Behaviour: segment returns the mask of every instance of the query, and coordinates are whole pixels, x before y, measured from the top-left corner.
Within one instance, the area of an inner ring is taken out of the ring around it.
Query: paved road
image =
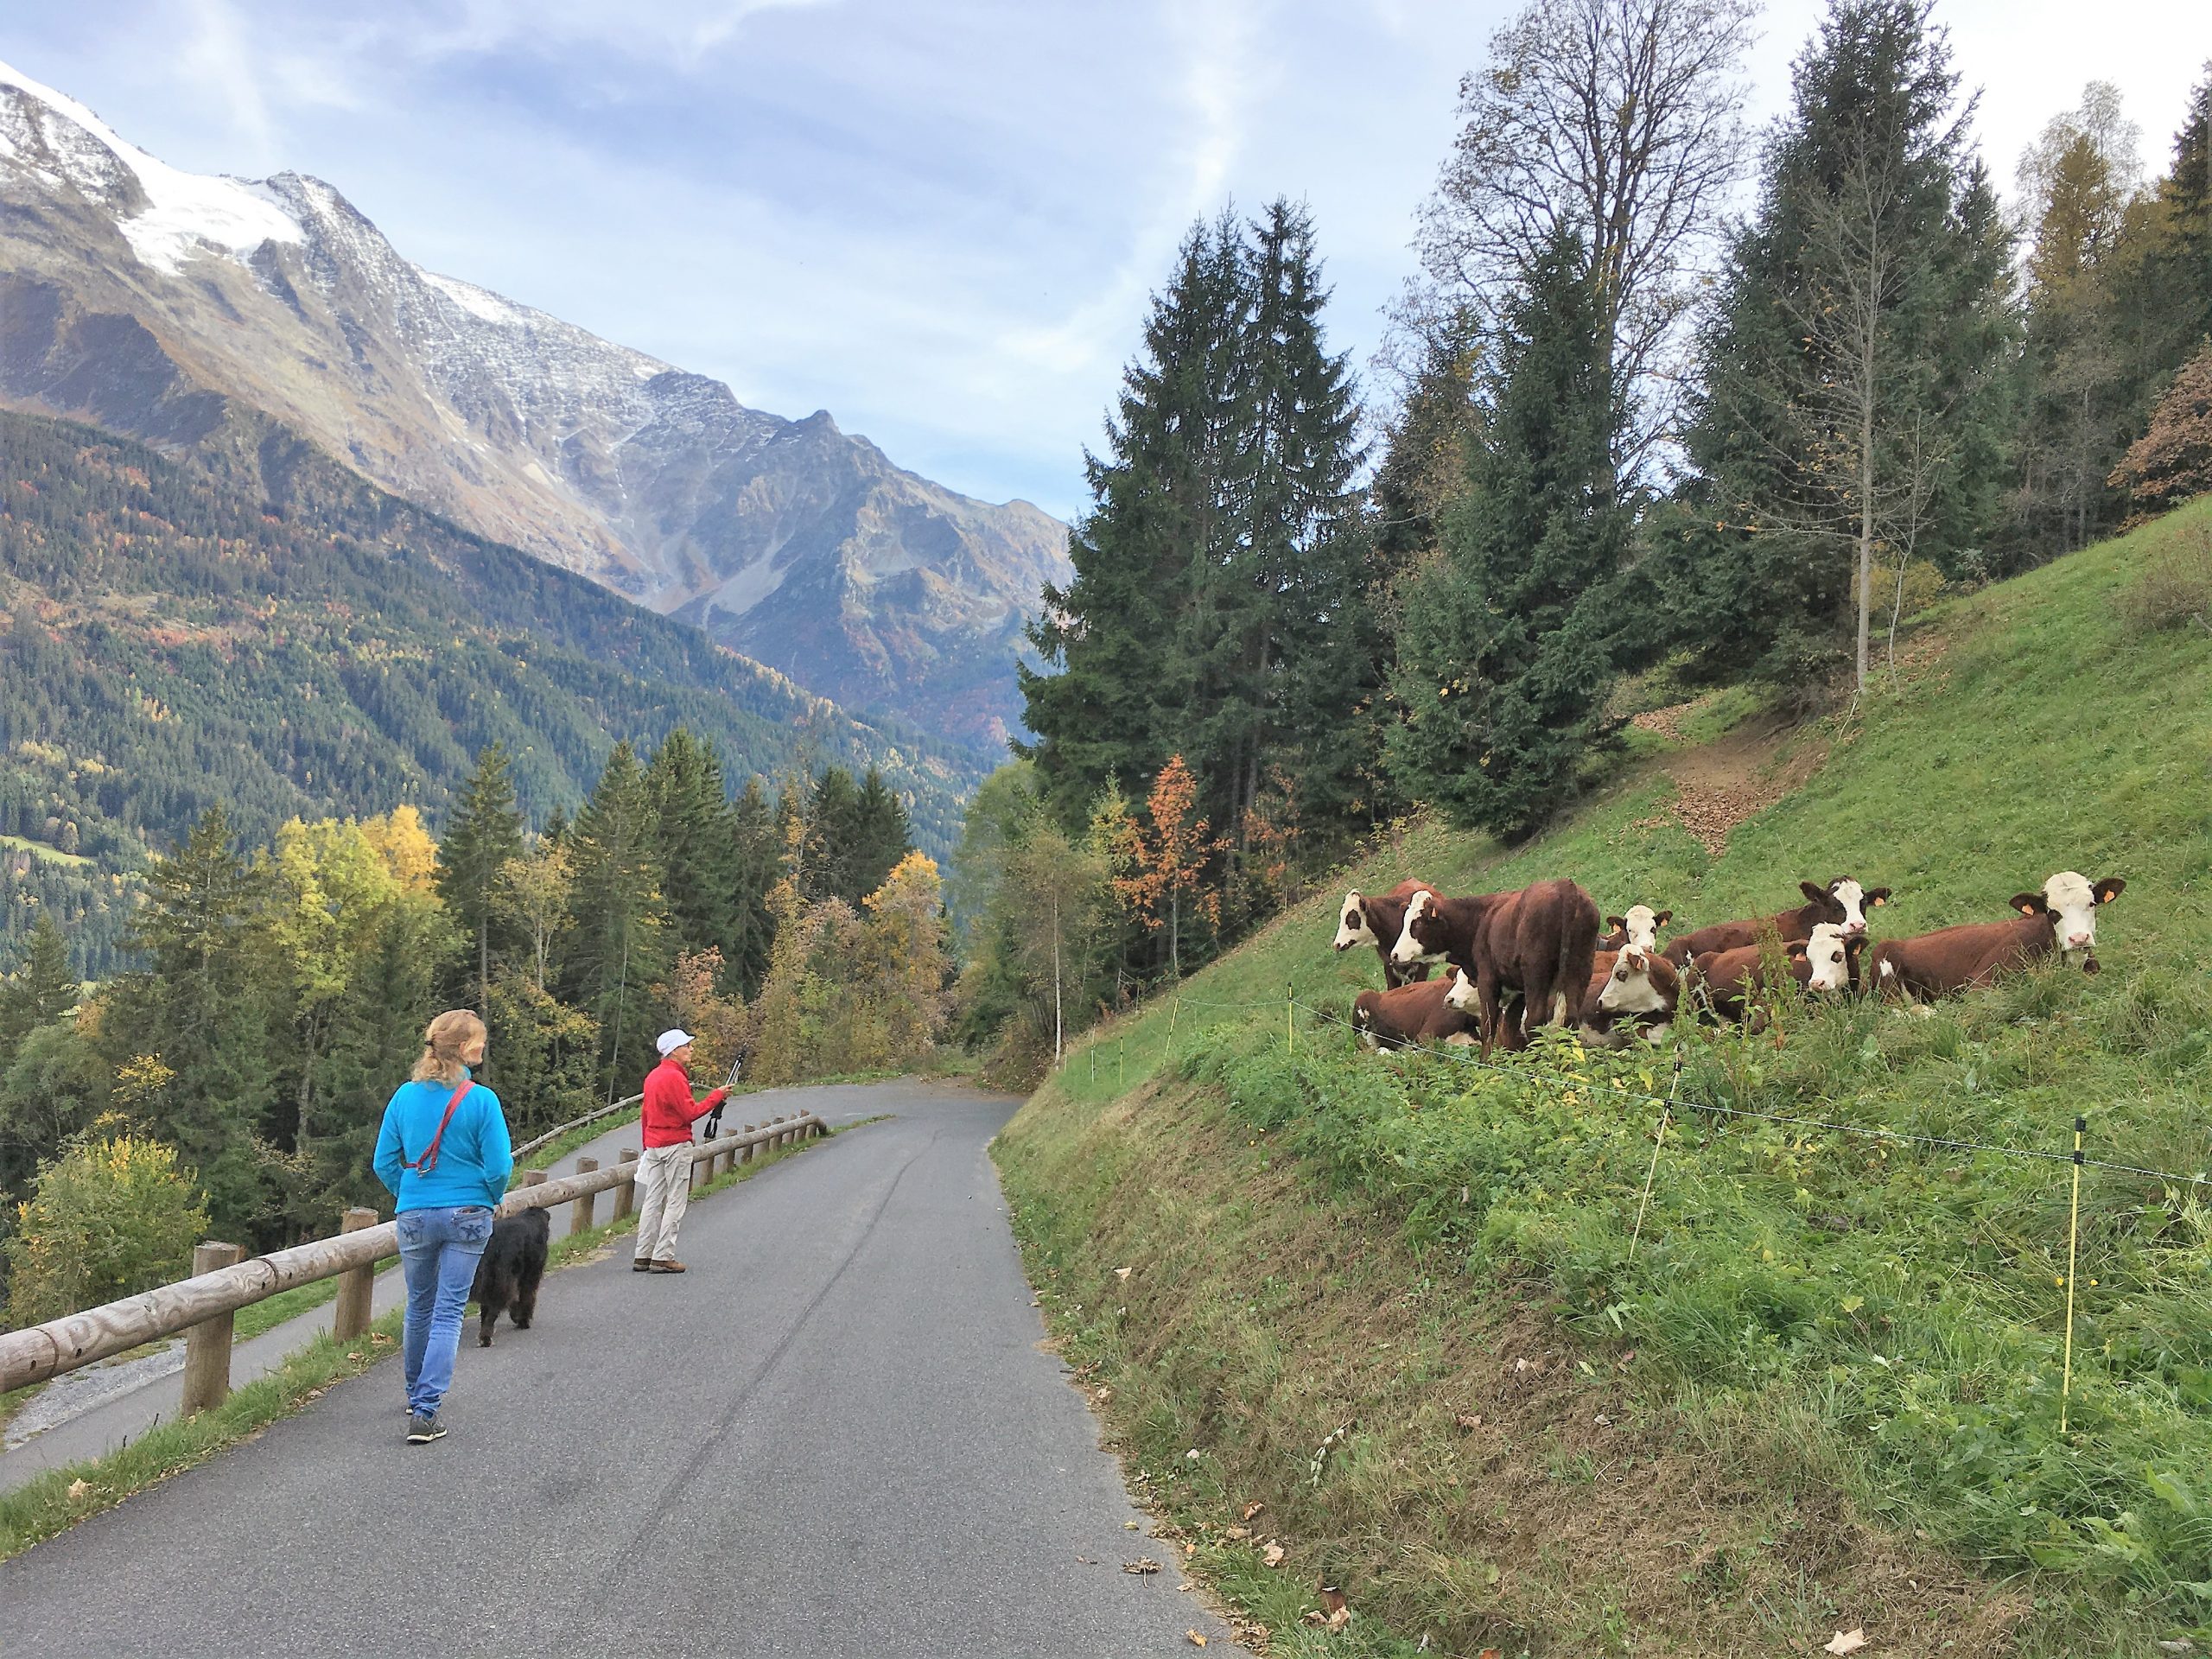
[[[0,1656],[310,1656],[423,1650],[468,1655],[867,1656],[1126,1656],[1187,1652],[1186,1627],[1230,1649],[1229,1633],[1179,1586],[1169,1548],[1124,1527],[1138,1517],[1078,1396],[1046,1352],[985,1149],[1014,1103],[956,1089],[899,1083],[807,1091],[826,1116],[898,1115],[816,1147],[694,1209],[682,1239],[686,1276],[634,1276],[621,1253],[549,1279],[536,1328],[464,1350],[443,1442],[404,1446],[397,1367],[388,1362],[251,1442],[0,1567]],[[1154,1576],[1124,1575],[1119,1564],[1147,1553],[1170,1565]]]
[[[48,1386],[7,1425],[0,1461],[0,1494],[14,1490],[47,1471],[105,1454],[178,1413],[184,1349],[180,1340],[156,1352],[66,1374]],[[335,1306],[328,1301],[233,1347],[232,1383],[238,1388],[277,1368],[286,1357],[331,1327]],[[728,1128],[794,1111],[817,1109],[813,1098],[835,1090],[777,1090],[739,1096],[724,1113]],[[575,1173],[579,1158],[590,1157],[608,1166],[639,1141],[633,1117],[547,1166],[550,1176]],[[404,1285],[393,1263],[375,1278],[372,1309],[378,1316],[404,1302]],[[880,1108],[851,1103],[819,1108],[833,1127],[868,1115]],[[556,1229],[566,1228],[565,1207],[554,1217]],[[612,1200],[601,1198],[599,1214],[607,1215]]]

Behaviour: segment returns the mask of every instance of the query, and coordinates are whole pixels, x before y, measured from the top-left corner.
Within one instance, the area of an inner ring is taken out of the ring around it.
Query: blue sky
[[[411,257],[732,385],[744,402],[790,416],[823,407],[912,468],[989,500],[1022,495],[1065,517],[1083,505],[1082,463],[1176,241],[1194,217],[1285,194],[1309,203],[1332,285],[1332,338],[1363,365],[1382,332],[1381,308],[1411,270],[1411,219],[1451,142],[1456,84],[1511,6],[1503,0],[98,0],[88,5],[0,7],[0,58],[92,106],[123,135],[180,167],[257,176],[289,167],[334,182]],[[1938,6],[1967,83],[1983,91],[1979,130],[1996,175],[2008,186],[2020,148],[2093,77],[2117,82],[2155,170],[2212,42],[2202,5],[2159,0],[1953,0]],[[1787,94],[1787,67],[1822,10],[1815,0],[1773,0],[1749,74],[1755,114],[1771,114]]]

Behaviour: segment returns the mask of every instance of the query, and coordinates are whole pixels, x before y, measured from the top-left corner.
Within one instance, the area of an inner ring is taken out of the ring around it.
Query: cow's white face
[[[1843,920],[1840,925],[1841,937],[1847,938],[1864,936],[1866,931],[1866,894],[1861,884],[1854,880],[1847,878],[1834,883],[1829,891],[1844,911]]]
[[[1815,928],[1805,950],[1811,974],[1807,988],[1812,992],[1835,993],[1847,992],[1850,985],[1847,936],[1843,928],[1833,924],[1821,924]]]
[[[1630,1014],[1662,1012],[1666,1007],[1665,993],[1653,982],[1652,965],[1655,953],[1648,947],[1630,946],[1620,950],[1598,1001],[1602,1010],[1612,1014]]]
[[[1658,913],[1648,906],[1637,905],[1630,908],[1621,918],[1626,936],[1624,950],[1647,952],[1656,950],[1660,921]]]
[[[2056,918],[2056,941],[2063,950],[2089,950],[2095,944],[2096,910],[2115,895],[2124,883],[2113,879],[2094,884],[2078,873],[2066,870],[2049,877],[2042,889],[2044,904]]]
[[[1480,1004],[1475,982],[1469,976],[1455,969],[1450,970],[1449,982],[1445,998],[1447,1004],[1460,1012],[1472,1015],[1479,1014]]]
[[[1340,952],[1361,944],[1375,945],[1380,942],[1368,923],[1361,893],[1355,890],[1347,893],[1339,913],[1339,924],[1334,941],[1334,949]]]
[[[1399,966],[1411,966],[1424,961],[1433,963],[1444,960],[1443,953],[1430,954],[1424,951],[1414,934],[1414,923],[1434,907],[1434,894],[1424,889],[1414,895],[1408,907],[1400,935],[1391,951],[1391,963]]]

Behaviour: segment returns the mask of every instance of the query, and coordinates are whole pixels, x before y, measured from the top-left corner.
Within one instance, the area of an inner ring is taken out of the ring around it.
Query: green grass
[[[1662,812],[1674,788],[1643,756],[1569,822],[1517,850],[1427,824],[1149,1009],[1090,1038],[1001,1139],[1008,1180],[1061,1271],[1087,1280],[1099,1267],[1052,1216],[1114,1198],[1063,1196],[1073,1168],[1051,1149],[1077,1137],[1102,1158],[1103,1122],[1159,1076],[1173,1085],[1140,1121],[1153,1131],[1211,1109],[1300,1171],[1300,1192],[1376,1213],[1433,1281],[1472,1310],[1530,1287],[1599,1373],[1631,1350],[1636,1400],[1709,1437],[1715,1459],[1776,1478],[1809,1467],[1867,1525],[1929,1542],[2024,1599],[2006,1640],[2023,1651],[2137,1653],[2212,1620],[2212,1188],[2089,1170],[2083,1185],[2073,1401],[2057,1432],[2070,1173],[2063,1163],[1909,1146],[1758,1121],[1681,1122],[1667,1143],[1636,1259],[1626,1249],[1647,1170],[1663,1061],[1553,1050],[1489,1071],[1444,1058],[1384,1061],[1351,1053],[1338,1029],[1300,1014],[1295,1053],[1286,1046],[1286,998],[1337,1012],[1377,976],[1371,951],[1332,957],[1326,944],[1343,886],[1382,887],[1411,873],[1463,892],[1571,874],[1609,912],[1647,901],[1688,925],[1794,904],[1796,882],[1849,874],[1896,893],[1871,918],[1877,938],[2004,917],[2007,896],[2064,868],[2130,883],[2099,925],[2101,976],[2044,971],[1920,1016],[1871,1005],[1784,1020],[1785,1042],[1701,1034],[1688,1045],[1685,1095],[1738,1109],[2062,1153],[2082,1112],[2093,1157],[2196,1175],[2209,1166],[2204,1104],[2212,1090],[2212,635],[2135,632],[2122,601],[2147,556],[2212,523],[2210,502],[1927,614],[1948,648],[1802,740],[1829,750],[1810,781],[1737,830],[1715,859]],[[1606,1645],[1604,1619],[1569,1595],[1522,1626]],[[1458,1584],[1468,1564],[1445,1547],[1411,1580]],[[1166,1388],[1149,1406],[1179,1427],[1194,1398]],[[1196,1256],[1185,1294],[1202,1296],[1217,1249]],[[1415,1618],[1432,1602],[1384,1587]],[[1741,1424],[1792,1424],[1779,1444]]]
[[[91,867],[95,861],[86,856],[65,853],[44,843],[12,835],[0,834],[0,847],[31,854],[35,858],[71,868],[80,868]]]

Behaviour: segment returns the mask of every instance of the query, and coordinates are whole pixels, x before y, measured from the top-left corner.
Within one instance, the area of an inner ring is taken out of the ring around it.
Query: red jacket
[[[671,1058],[664,1058],[648,1076],[644,1083],[641,1122],[643,1145],[648,1148],[675,1145],[690,1141],[692,1122],[710,1112],[727,1097],[728,1090],[717,1089],[695,1104],[685,1068]]]

